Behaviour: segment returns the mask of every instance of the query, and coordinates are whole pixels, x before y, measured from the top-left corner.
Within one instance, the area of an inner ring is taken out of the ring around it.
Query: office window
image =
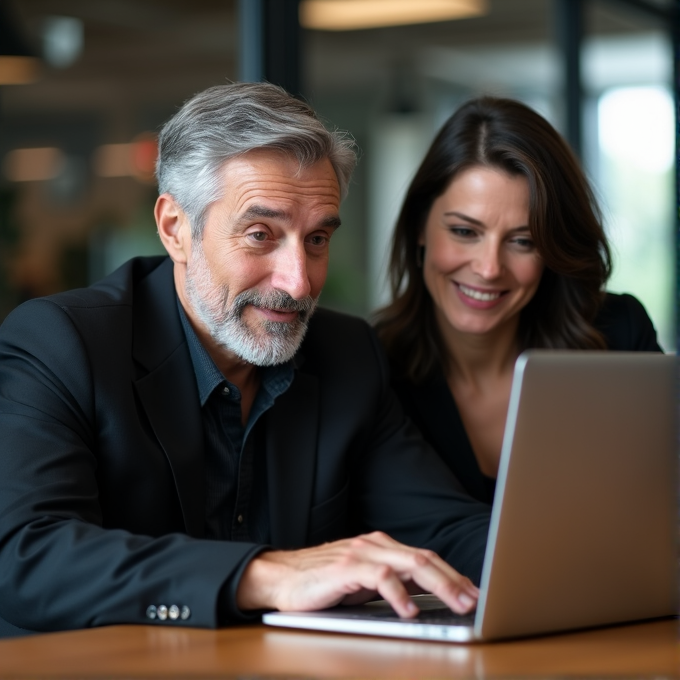
[[[346,206],[343,227],[334,240],[330,276],[324,303],[366,314],[386,300],[385,265],[391,232],[405,189],[436,130],[460,103],[473,96],[486,93],[517,98],[538,110],[561,131],[565,133],[564,68],[556,40],[558,29],[554,3],[529,0],[490,0],[480,16],[436,23],[340,32],[315,30],[306,32],[305,84],[311,100],[330,122],[353,131],[364,153]],[[585,95],[583,164],[600,198],[615,256],[615,272],[608,289],[633,292],[647,306],[667,350],[674,346],[672,303],[674,289],[672,163],[667,162],[673,148],[670,87],[672,60],[667,28],[661,21],[621,1],[585,1],[585,37],[582,52],[582,82]],[[650,172],[629,153],[634,141],[651,153],[651,143],[660,145],[665,165]],[[610,122],[613,103],[628,95],[636,99],[636,121],[632,121],[633,107],[625,104],[614,127]],[[625,158],[611,155],[616,145],[627,150]],[[603,125],[608,133],[599,135]]]
[[[151,0],[108,2],[65,2],[57,0],[16,0],[11,3],[18,27],[44,62],[39,77],[34,83],[0,86],[0,320],[20,301],[71,287],[85,285],[107,273],[131,256],[164,252],[158,238],[152,212],[157,192],[153,177],[155,137],[159,127],[183,101],[199,90],[237,77],[237,37],[236,4],[234,0],[169,0],[161,3]]]
[[[607,289],[615,292],[630,292],[642,301],[655,324],[662,345],[668,351],[675,349],[674,289],[675,285],[675,234],[674,207],[675,115],[672,89],[673,53],[667,28],[652,16],[628,7],[625,3],[591,2],[586,17],[586,32],[582,60],[583,83],[586,97],[584,116],[584,159],[587,170],[597,190],[613,252],[614,270]]]

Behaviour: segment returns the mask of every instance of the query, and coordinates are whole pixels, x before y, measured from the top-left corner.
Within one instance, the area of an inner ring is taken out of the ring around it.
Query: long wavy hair
[[[530,190],[529,226],[532,238],[546,266],[536,293],[520,313],[518,343],[520,348],[606,349],[605,339],[592,325],[603,299],[603,287],[611,272],[611,257],[595,198],[577,160],[565,141],[543,117],[522,103],[509,99],[482,97],[467,102],[451,116],[435,138],[408,189],[394,232],[389,270],[392,302],[376,313],[376,330],[391,361],[400,375],[416,382],[422,381],[438,365],[448,369],[449,359],[436,323],[432,300],[424,282],[418,243],[434,201],[442,195],[460,171],[479,166],[499,169],[513,176],[525,176]]]

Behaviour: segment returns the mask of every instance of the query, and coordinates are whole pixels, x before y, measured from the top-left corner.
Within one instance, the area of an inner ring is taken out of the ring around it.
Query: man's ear
[[[165,193],[159,196],[155,205],[154,214],[160,238],[171,259],[176,263],[186,264],[191,252],[191,230],[188,217],[170,194]]]

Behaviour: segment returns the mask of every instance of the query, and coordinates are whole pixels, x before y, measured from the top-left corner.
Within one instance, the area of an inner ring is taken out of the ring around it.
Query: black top
[[[266,547],[254,541],[214,540],[206,534],[206,444],[198,382],[178,309],[170,258],[136,258],[92,287],[29,301],[15,309],[0,326],[0,636],[115,624],[213,627],[250,618],[237,608],[237,588],[246,565]],[[390,385],[389,371],[375,336],[366,321],[318,308],[296,357],[293,382],[261,416],[266,468],[269,546],[288,551],[379,530],[403,543],[431,550],[479,583],[490,516],[488,507],[458,492],[456,479],[405,418]]]
[[[470,495],[480,501],[491,504],[494,496],[496,480],[485,475],[481,472],[454,399],[442,371],[438,371],[423,382],[416,384],[406,379],[394,380],[393,385],[406,413],[419,428],[426,439],[453,472]],[[650,319],[641,303],[631,295],[607,294],[594,325],[604,335],[609,349],[615,351],[662,351],[657,341],[656,332]]]
[[[273,405],[276,399],[290,387],[294,377],[293,360],[278,365],[259,368],[261,383],[251,408],[246,426],[242,425],[241,391],[224,377],[194,332],[178,299],[177,306],[196,378],[203,425],[205,447],[206,499],[206,538],[222,540],[248,541],[264,544],[270,543],[268,502],[266,488],[266,459],[261,425],[255,432],[256,425]]]

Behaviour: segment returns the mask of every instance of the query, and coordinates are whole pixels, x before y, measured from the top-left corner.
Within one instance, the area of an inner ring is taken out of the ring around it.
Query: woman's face
[[[533,242],[529,229],[529,185],[524,175],[510,175],[499,169],[477,166],[459,173],[441,196],[434,200],[419,242],[424,246],[423,271],[425,284],[434,302],[438,324],[446,340],[462,334],[478,336],[503,332],[516,332],[520,312],[533,297],[539,285],[544,266]]]

